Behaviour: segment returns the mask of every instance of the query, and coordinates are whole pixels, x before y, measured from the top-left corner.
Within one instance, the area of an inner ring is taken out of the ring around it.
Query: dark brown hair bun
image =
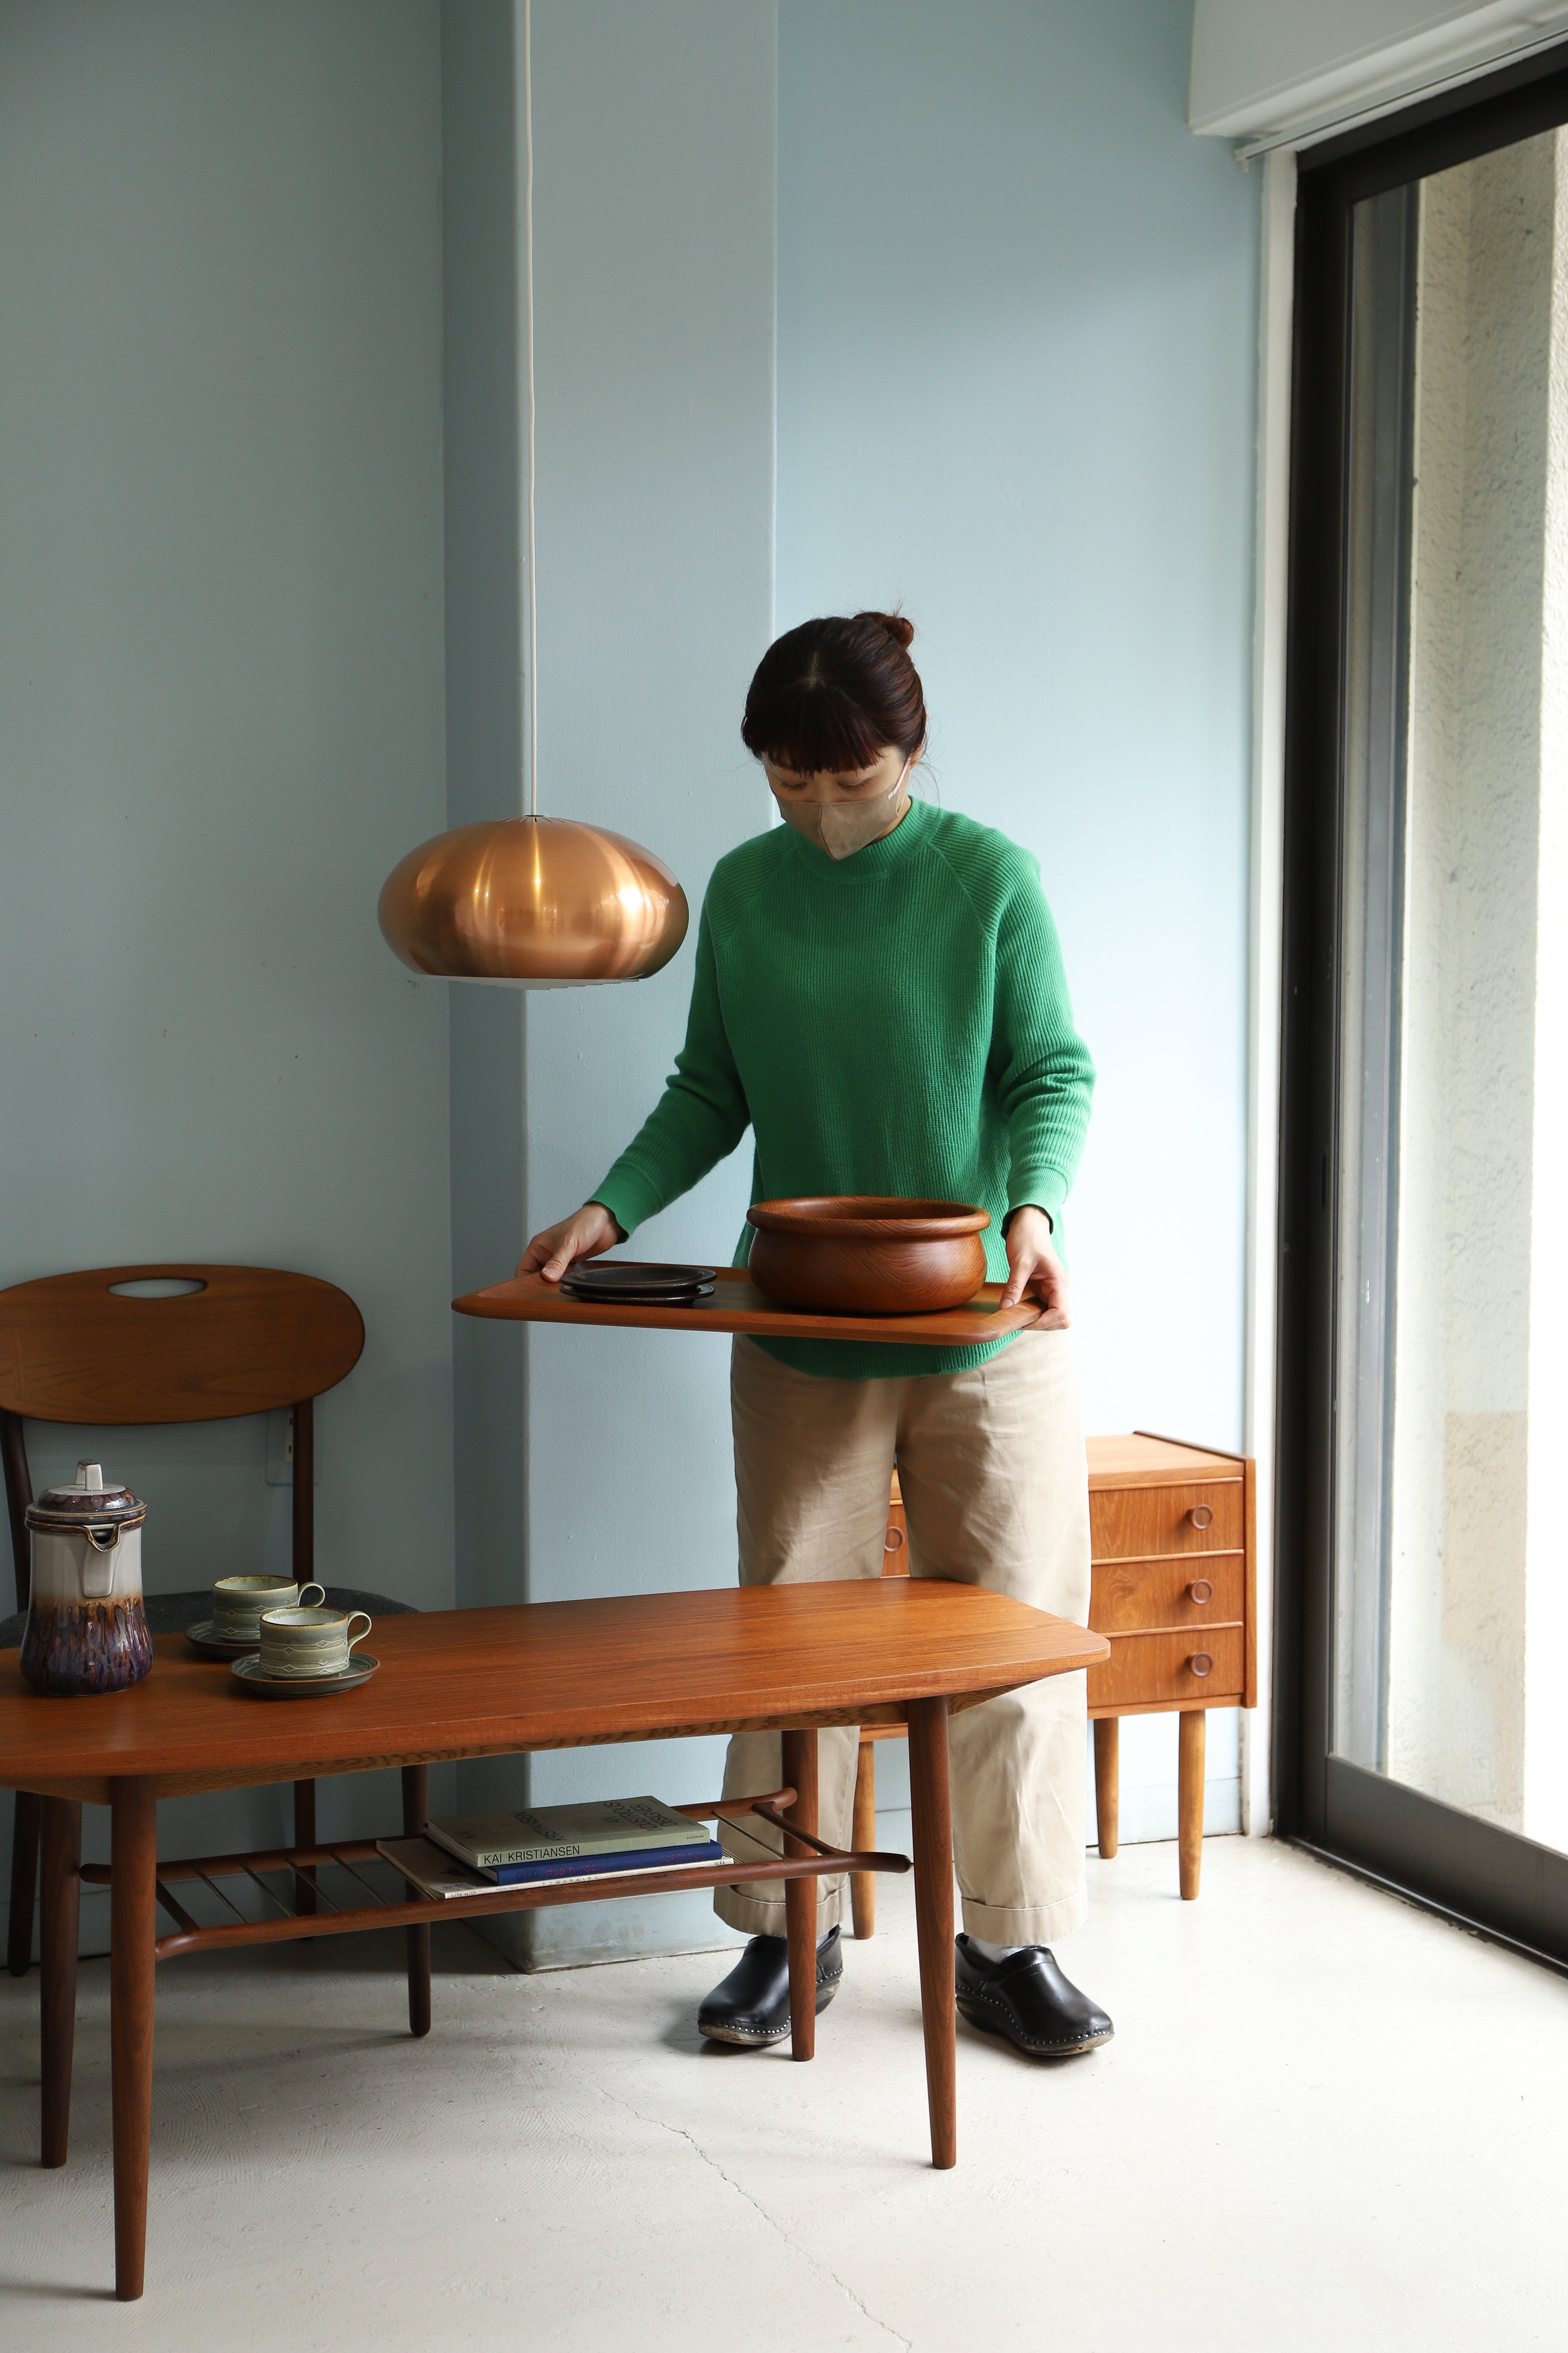
[[[895,640],[900,649],[907,649],[912,641],[915,632],[913,624],[901,614],[887,614],[868,609],[855,616],[857,621],[872,623],[881,628]]]
[[[903,616],[863,611],[852,617],[828,617],[808,621],[776,640],[761,661],[748,692],[742,731],[742,741],[751,752],[798,775],[866,770],[890,746],[911,756],[925,744],[927,723],[921,682],[907,651],[915,629]]]

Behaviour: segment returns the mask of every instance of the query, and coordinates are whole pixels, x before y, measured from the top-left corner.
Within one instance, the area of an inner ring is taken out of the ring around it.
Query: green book
[[[705,1825],[676,1811],[651,1795],[635,1798],[576,1803],[521,1811],[464,1815],[430,1820],[426,1834],[470,1867],[479,1871],[505,1866],[708,1843],[711,1836]]]

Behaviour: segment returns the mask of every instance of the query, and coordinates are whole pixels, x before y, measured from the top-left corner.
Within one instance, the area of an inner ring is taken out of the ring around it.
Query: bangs
[[[748,743],[753,754],[797,775],[862,770],[873,766],[887,746],[887,739],[868,713],[841,691],[826,682],[805,681],[779,696],[769,712],[765,740]]]
[[[741,733],[746,749],[796,775],[858,773],[870,768],[889,745],[911,754],[925,741],[926,717],[921,682],[906,650],[913,628],[900,617],[865,613],[851,617],[827,617],[802,624],[770,646],[751,681]]]

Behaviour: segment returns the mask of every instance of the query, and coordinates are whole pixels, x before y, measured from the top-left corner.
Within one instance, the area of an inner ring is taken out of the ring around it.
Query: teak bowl
[[[747,1213],[755,1233],[747,1268],[757,1289],[780,1305],[823,1313],[884,1314],[931,1313],[962,1306],[984,1285],[987,1273],[982,1233],[991,1223],[987,1211],[961,1203],[890,1197],[823,1197],[755,1203]]]

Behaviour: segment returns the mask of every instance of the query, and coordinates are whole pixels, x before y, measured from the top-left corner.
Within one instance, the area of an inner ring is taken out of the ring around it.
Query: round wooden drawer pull
[[[1195,1676],[1204,1677],[1212,1672],[1214,1664],[1213,1657],[1209,1653],[1200,1651],[1190,1656],[1187,1662],[1188,1668]]]
[[[1212,1582],[1200,1577],[1189,1584],[1187,1590],[1190,1599],[1195,1604],[1202,1606],[1212,1600],[1214,1592]]]
[[[885,1552],[893,1553],[901,1548],[904,1543],[904,1535],[902,1530],[890,1527],[886,1531],[884,1546]]]
[[[1211,1507],[1200,1504],[1191,1508],[1186,1514],[1187,1520],[1194,1528],[1199,1531],[1206,1530],[1212,1523],[1214,1514]]]

